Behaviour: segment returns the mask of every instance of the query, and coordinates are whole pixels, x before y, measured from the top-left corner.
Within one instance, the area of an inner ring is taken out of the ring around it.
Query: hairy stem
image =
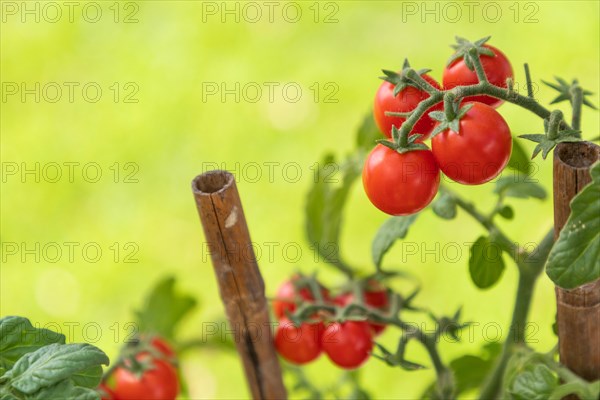
[[[478,52],[476,48],[472,48],[468,51],[473,61],[473,65],[477,76],[480,82],[488,82],[488,80],[482,65]]]
[[[413,110],[411,115],[401,126],[400,131],[410,132],[418,120],[427,112],[429,108],[443,100],[445,94],[449,92],[453,94],[456,98],[463,98],[467,96],[486,95],[498,98],[517,105],[532,112],[543,119],[549,118],[551,111],[544,107],[531,97],[521,95],[511,90],[499,87],[487,82],[481,82],[477,84],[468,86],[458,86],[448,90],[436,90],[436,92],[432,92],[429,98],[423,101]],[[563,129],[571,128],[563,119],[560,126]]]
[[[583,89],[578,85],[574,85],[571,90],[572,98],[572,128],[575,130],[580,130],[581,122],[581,115],[583,100]],[[577,135],[580,137],[580,134]]]
[[[534,98],[533,87],[531,79],[529,67],[527,63],[525,63],[524,66],[526,81],[527,91],[528,97],[533,99]]]

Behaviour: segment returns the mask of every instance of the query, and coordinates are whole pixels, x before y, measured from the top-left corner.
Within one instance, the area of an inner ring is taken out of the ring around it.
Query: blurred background
[[[513,64],[518,89],[525,91],[522,63],[530,64],[537,96],[545,105],[556,96],[540,80],[579,78],[583,87],[594,92],[592,103],[599,105],[599,3],[595,1],[459,2],[343,1],[261,2],[159,1],[121,2],[3,2],[0,40],[2,95],[0,126],[2,167],[1,216],[2,256],[0,314],[26,316],[41,326],[62,331],[72,341],[91,341],[113,357],[129,332],[132,311],[157,279],[175,274],[180,290],[196,295],[201,305],[183,324],[181,338],[199,337],[206,322],[221,320],[223,311],[190,188],[191,178],[215,167],[234,171],[269,296],[294,270],[315,271],[328,286],[341,282],[342,277],[317,260],[304,236],[304,203],[319,160],[329,150],[342,157],[354,146],[354,133],[371,106],[381,69],[399,69],[406,56],[415,68],[432,68],[432,76],[439,80],[456,34],[473,40],[492,34],[491,44],[503,50]],[[485,341],[500,341],[506,336],[516,285],[516,270],[508,258],[504,279],[488,291],[476,290],[467,273],[468,247],[483,231],[465,215],[446,223],[427,211],[412,228],[407,239],[429,251],[408,256],[399,245],[386,257],[385,264],[412,273],[422,288],[418,303],[442,314],[450,314],[462,305],[464,318],[479,324],[462,343],[441,343],[445,359],[477,351]],[[247,398],[240,362],[234,353],[202,349],[188,354],[182,362],[192,398]],[[365,271],[371,271],[371,239],[386,217],[370,205],[358,182],[347,205],[342,241],[342,256]],[[362,368],[361,383],[376,398],[410,399],[419,395],[432,379],[432,371],[404,372],[372,359]],[[552,201],[512,200],[517,219],[501,224],[519,244],[536,243],[552,225]],[[544,275],[538,284],[530,317],[529,344],[546,351],[557,341],[551,329],[555,312],[553,287]],[[542,132],[541,121],[528,112],[506,103],[500,109],[515,135]],[[336,369],[324,356],[305,370],[319,385],[335,385]],[[551,193],[551,160],[537,158],[532,175]],[[492,185],[460,190],[485,208],[493,206]],[[584,108],[583,138],[597,137],[599,131],[598,112]],[[409,348],[409,359],[427,364],[429,360],[417,345]],[[463,250],[450,260],[439,255],[450,243]],[[393,347],[399,333],[388,328],[380,341]]]

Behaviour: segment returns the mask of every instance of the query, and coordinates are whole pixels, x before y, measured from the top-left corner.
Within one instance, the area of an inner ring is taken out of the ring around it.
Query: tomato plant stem
[[[582,107],[583,101],[583,91],[581,87],[577,84],[572,87],[571,91],[572,97],[572,125],[571,123],[573,129],[578,131],[580,130],[581,116]],[[580,134],[577,135],[580,137]]]
[[[488,83],[488,80],[482,65],[477,48],[470,48],[469,53],[473,62],[473,66],[475,70],[477,76],[480,82],[483,82]]]
[[[498,98],[517,105],[532,112],[541,118],[546,119],[550,117],[551,111],[540,104],[532,97],[521,95],[509,89],[496,86],[490,83],[487,80],[483,81],[480,77],[480,82],[474,85],[464,86],[458,86],[448,90],[439,90],[432,87],[435,91],[428,89],[430,97],[419,103],[410,116],[401,126],[400,131],[410,132],[418,120],[428,111],[430,107],[442,101],[447,93],[452,93],[458,100],[467,96],[487,95]],[[560,126],[564,129],[571,128],[563,119]]]
[[[531,79],[529,67],[527,63],[525,63],[524,66],[525,75],[526,79],[526,84],[528,97],[533,99],[534,97],[532,81]]]
[[[553,230],[550,230],[545,236],[538,245],[537,249],[519,262],[519,276],[516,299],[509,333],[504,343],[502,352],[492,371],[488,376],[479,397],[482,400],[487,400],[496,399],[499,394],[504,373],[507,363],[513,353],[515,348],[525,343],[525,332],[527,324],[527,318],[530,307],[536,281],[542,271],[553,243]]]

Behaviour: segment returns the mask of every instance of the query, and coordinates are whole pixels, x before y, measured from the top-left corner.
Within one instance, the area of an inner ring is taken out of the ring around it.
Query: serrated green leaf
[[[512,140],[512,151],[511,156],[508,163],[508,167],[512,169],[516,170],[526,175],[530,174],[531,167],[529,158],[519,141],[514,138]]]
[[[184,317],[196,306],[197,302],[195,298],[189,295],[180,294],[175,291],[175,277],[167,277],[156,284],[147,297],[142,308],[134,312],[136,316],[139,330],[141,332],[160,335],[170,341],[175,340],[174,333],[177,326]]]
[[[12,368],[19,358],[28,353],[33,352],[44,346],[55,343],[65,344],[65,336],[61,334],[45,329],[34,328],[29,320],[25,318],[16,316],[8,316],[0,319],[0,377],[6,371]]]
[[[418,214],[414,214],[408,216],[394,217],[387,219],[379,229],[374,238],[372,244],[372,258],[375,265],[379,267],[381,264],[383,257],[391,247],[396,240],[405,238],[409,228],[415,220]]]
[[[550,253],[546,269],[546,273],[555,284],[566,289],[571,289],[600,278],[600,163],[596,163],[591,169],[592,182],[583,189],[571,202],[571,214],[568,219]]]
[[[5,375],[9,380],[10,386],[26,394],[32,394],[43,388],[52,386],[63,380],[83,371],[87,371],[94,366],[103,364],[108,366],[109,358],[98,348],[89,344],[59,344],[55,343],[41,348],[20,358],[11,369]]]
[[[432,207],[435,214],[444,219],[452,219],[456,216],[457,212],[457,208],[456,203],[451,196],[446,193],[441,191],[437,199],[433,202]]]
[[[469,261],[469,270],[472,280],[477,287],[481,289],[487,289],[494,285],[501,277],[505,267],[500,246],[490,240],[488,237],[482,236],[471,246]]]
[[[546,400],[558,385],[558,379],[549,368],[542,364],[537,364],[529,367],[524,371],[516,375],[510,385],[508,391],[512,398],[516,400]]]
[[[535,198],[543,200],[547,195],[545,189],[540,185],[534,182],[527,181],[526,176],[518,175],[513,177],[507,176],[508,177],[503,177],[497,180],[495,190],[494,188],[494,193],[503,195],[508,197],[523,198]]]

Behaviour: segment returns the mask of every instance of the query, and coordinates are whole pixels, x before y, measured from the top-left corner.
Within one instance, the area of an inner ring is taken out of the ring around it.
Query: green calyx
[[[424,144],[417,141],[424,135],[420,134],[414,134],[410,135],[405,131],[401,131],[394,126],[392,128],[392,141],[387,139],[383,139],[377,140],[377,143],[381,144],[402,154],[412,151],[421,150],[426,150],[430,149]]]
[[[578,80],[575,79],[569,84],[563,79],[559,77],[554,77],[558,84],[552,83],[542,80],[543,83],[548,86],[559,92],[559,95],[549,104],[555,104],[567,100],[573,105],[577,99],[578,91],[582,98],[581,100],[583,104],[593,109],[598,109],[585,97],[594,93],[587,90],[583,90],[579,85]]]
[[[411,68],[408,59],[404,60],[402,71],[398,72],[383,69],[382,72],[386,75],[379,78],[394,85],[395,85],[393,95],[396,96],[407,87],[411,86],[421,90],[425,90],[429,89],[423,85],[423,80],[420,76],[432,70],[429,69],[421,69],[417,71]]]
[[[452,93],[448,92],[444,97],[444,111],[433,111],[428,114],[431,118],[439,122],[439,123],[433,131],[431,136],[432,138],[444,131],[448,129],[458,134],[459,132],[459,122],[474,105],[471,103],[460,107],[460,103]]]
[[[545,159],[549,153],[558,143],[565,142],[576,142],[581,141],[580,135],[581,131],[573,129],[560,129],[561,123],[563,120],[563,113],[559,110],[553,110],[548,119],[544,119],[544,134],[529,134],[521,135],[518,137],[537,143],[531,158],[534,159],[541,151],[542,155],[542,158]]]
[[[456,36],[456,40],[457,44],[450,46],[456,50],[456,51],[450,58],[447,63],[448,66],[458,59],[463,58],[467,67],[472,71],[475,69],[474,59],[480,55],[495,56],[492,50],[491,50],[483,45],[492,37],[490,36],[485,37],[474,42],[470,42],[469,40]]]

